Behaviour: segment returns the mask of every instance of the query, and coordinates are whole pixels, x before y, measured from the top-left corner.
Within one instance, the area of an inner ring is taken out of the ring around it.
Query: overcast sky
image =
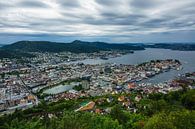
[[[64,42],[69,42],[78,39],[78,40],[93,41],[120,42],[195,42],[195,0],[0,0],[0,44],[10,43],[21,40],[46,40]]]

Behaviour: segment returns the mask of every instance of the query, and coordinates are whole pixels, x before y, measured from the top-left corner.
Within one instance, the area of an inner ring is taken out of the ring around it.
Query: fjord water
[[[144,82],[157,83],[167,81],[175,78],[178,74],[182,74],[188,72],[194,72],[195,70],[195,51],[180,51],[165,49],[161,49],[147,48],[146,50],[140,51],[135,51],[134,54],[129,54],[121,56],[122,57],[111,58],[107,60],[97,59],[88,59],[78,62],[82,62],[86,64],[95,64],[108,63],[125,64],[129,64],[133,65],[142,63],[147,61],[159,59],[177,59],[181,61],[183,69],[178,71],[176,70],[171,70],[171,71],[160,74],[150,79],[144,80]]]

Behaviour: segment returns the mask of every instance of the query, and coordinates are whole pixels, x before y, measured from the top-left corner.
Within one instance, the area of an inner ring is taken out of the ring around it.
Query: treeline
[[[182,91],[171,92],[166,95],[158,93],[159,94],[152,94],[144,98],[135,106],[139,109],[137,113],[132,113],[126,110],[120,105],[116,103],[112,108],[110,114],[105,115],[101,115],[88,112],[74,112],[73,110],[78,107],[78,105],[82,100],[74,100],[66,101],[62,100],[57,102],[51,103],[45,103],[44,101],[36,107],[22,111],[16,111],[15,113],[7,115],[0,117],[0,128],[3,129],[54,129],[117,129],[178,129],[194,129],[195,125],[195,90],[180,90]]]

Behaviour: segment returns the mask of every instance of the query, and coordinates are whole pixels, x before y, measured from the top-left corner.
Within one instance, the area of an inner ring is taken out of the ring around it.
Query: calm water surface
[[[98,64],[107,63],[126,64],[131,64],[133,65],[142,63],[147,61],[159,59],[177,59],[181,61],[183,68],[183,69],[179,71],[173,70],[158,75],[150,79],[142,81],[144,82],[157,83],[166,81],[170,80],[181,74],[188,72],[194,72],[195,70],[195,51],[175,51],[167,49],[159,49],[149,48],[143,51],[135,51],[135,53],[133,54],[129,54],[121,56],[122,57],[111,58],[107,60],[97,59],[87,59],[82,61],[78,61],[78,62],[82,62],[86,64]]]

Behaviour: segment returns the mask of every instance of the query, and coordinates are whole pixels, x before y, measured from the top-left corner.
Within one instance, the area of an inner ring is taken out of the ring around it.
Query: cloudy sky
[[[76,39],[88,41],[124,42],[195,42],[195,0],[0,0],[0,43],[4,44],[7,43],[11,43],[20,40],[45,40],[65,42],[69,42]]]

